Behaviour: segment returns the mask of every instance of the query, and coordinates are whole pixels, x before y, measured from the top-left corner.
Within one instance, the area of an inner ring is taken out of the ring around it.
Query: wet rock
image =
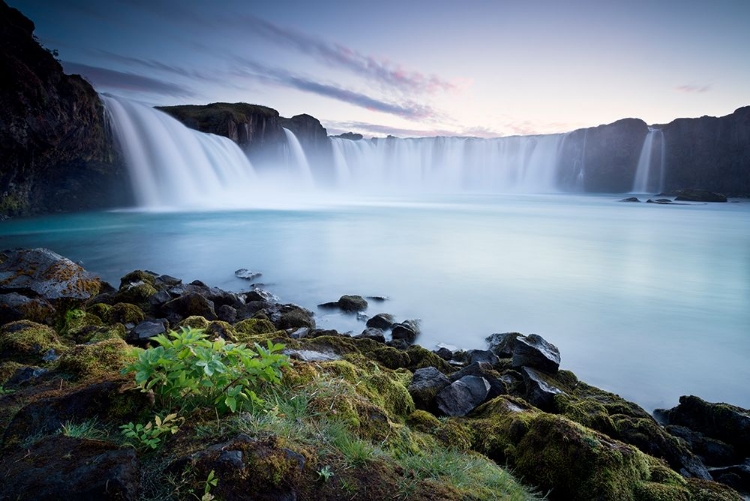
[[[414,320],[406,320],[404,322],[393,324],[391,328],[391,336],[393,340],[402,340],[409,344],[413,344],[419,333],[418,321]]]
[[[694,431],[686,427],[677,425],[668,425],[665,428],[668,433],[685,441],[691,450],[700,457],[706,465],[713,466],[728,466],[740,463],[742,458],[737,453],[733,447],[719,440],[708,437],[699,432]]]
[[[527,336],[521,336],[517,338],[513,349],[512,364],[514,368],[529,367],[551,373],[557,372],[560,364],[560,354],[558,348],[545,340],[541,336],[534,334]]]
[[[381,303],[387,301],[388,299],[388,297],[384,296],[367,296],[366,299],[370,301],[379,302]]]
[[[293,339],[299,339],[307,337],[310,332],[311,329],[307,327],[302,327],[297,329],[290,333],[290,337]]]
[[[86,271],[78,264],[47,249],[38,248],[6,251],[0,254],[0,294],[18,293],[29,298],[41,297],[57,309],[61,306],[68,308],[76,306],[97,295],[102,287],[102,283],[99,278]]]
[[[705,190],[695,189],[684,189],[682,190],[677,190],[675,200],[678,201],[710,202],[727,202],[727,198],[722,194],[717,193]]]
[[[438,408],[443,414],[454,417],[466,415],[477,407],[485,400],[490,389],[490,385],[488,381],[482,377],[472,376],[465,376],[442,390],[436,395],[435,400]]]
[[[499,358],[491,351],[487,350],[469,350],[469,363],[472,364],[481,362],[486,364],[493,365],[499,362]]]
[[[513,356],[513,352],[517,338],[524,336],[517,332],[510,332],[508,333],[496,333],[489,336],[485,339],[488,343],[488,349],[500,358],[510,358]]]
[[[563,393],[562,390],[547,382],[541,374],[535,370],[529,367],[523,367],[521,370],[524,380],[526,388],[525,399],[530,403],[538,408],[548,412],[553,410],[554,406],[554,399],[555,395]]]
[[[356,312],[363,311],[368,308],[368,303],[362,296],[354,295],[342,295],[338,301],[320,304],[319,307],[326,309],[333,309],[337,308],[347,312]]]
[[[451,384],[450,379],[434,367],[427,367],[415,370],[411,382],[407,388],[417,408],[430,411],[434,410],[435,406],[433,402],[437,394],[442,390]]]
[[[245,301],[250,302],[261,301],[271,303],[278,302],[279,298],[267,290],[256,288],[248,292],[244,293]]]
[[[221,305],[216,311],[218,319],[232,324],[237,321],[238,314],[237,310],[233,307],[228,305]]]
[[[54,350],[57,354],[65,349],[55,331],[48,326],[25,320],[21,320],[3,325],[0,329],[0,359],[10,358],[18,362],[37,364],[43,361],[45,357],[49,359],[49,351]]]
[[[137,500],[139,491],[140,472],[135,450],[100,441],[62,436],[51,436],[43,439],[28,448],[6,456],[0,463],[0,475],[4,479],[0,488],[0,499],[69,500],[79,501],[90,500]]]
[[[619,200],[621,201],[619,202],[640,202],[640,200],[636,197],[628,197],[624,199]]]
[[[500,395],[508,393],[507,385],[498,372],[494,370],[491,364],[484,362],[475,362],[450,375],[450,380],[454,382],[468,375],[482,377],[489,382],[490,388],[486,398],[488,400]]]
[[[236,277],[246,280],[253,280],[261,276],[263,274],[259,272],[254,272],[249,270],[245,268],[242,268],[235,271],[234,273]]]
[[[647,203],[660,204],[673,204],[673,201],[670,199],[649,199],[648,198]]]
[[[192,316],[201,316],[210,321],[218,319],[214,309],[214,302],[195,292],[189,292],[162,305],[161,309],[166,318],[172,323],[176,323],[185,318]]]
[[[19,320],[24,319],[40,323],[46,323],[50,324],[54,322],[56,311],[52,305],[46,300],[42,298],[30,298],[15,292],[4,294],[0,294],[0,325]]]
[[[743,464],[734,465],[718,468],[713,468],[709,471],[715,480],[731,487],[746,495],[750,494],[750,461],[748,461]]]
[[[394,316],[390,314],[386,313],[380,313],[373,316],[366,321],[366,326],[379,329],[386,330],[390,329],[393,324],[395,320]]]
[[[434,351],[438,356],[444,360],[449,361],[451,361],[453,357],[453,352],[449,349],[445,347],[441,347]]]
[[[283,330],[291,328],[295,329],[302,327],[306,327],[311,329],[315,329],[315,320],[314,320],[311,312],[295,305],[285,305],[279,310],[278,319],[275,324],[278,328]],[[273,316],[269,317],[274,321],[273,320]]]
[[[750,411],[724,403],[713,403],[707,402],[695,396],[680,396],[678,407],[665,411],[660,411],[669,424],[684,426],[692,430],[697,431],[705,435],[722,441],[734,447],[738,453],[745,457],[750,456]]]
[[[149,320],[141,322],[134,327],[130,332],[128,336],[128,342],[141,346],[145,345],[150,339],[160,334],[165,334],[169,329],[168,322],[164,319],[159,319],[155,320]]]
[[[11,376],[3,385],[5,388],[16,388],[32,383],[39,378],[50,372],[48,369],[37,367],[23,367],[16,370]]]
[[[361,334],[354,337],[363,338],[367,338],[381,343],[385,343],[386,339],[382,330],[378,328],[369,327],[364,329]]]

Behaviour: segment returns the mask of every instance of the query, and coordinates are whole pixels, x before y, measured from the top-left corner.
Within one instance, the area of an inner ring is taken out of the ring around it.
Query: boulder
[[[363,338],[367,338],[381,343],[385,343],[386,339],[382,330],[378,328],[368,327],[362,331],[362,333],[354,337]]]
[[[560,354],[558,348],[545,340],[540,335],[532,334],[528,336],[519,336],[516,340],[513,351],[512,364],[514,368],[529,367],[550,373],[555,373],[559,369],[560,361]]]
[[[494,370],[491,364],[484,362],[475,362],[450,375],[450,380],[453,382],[470,375],[473,376],[481,377],[488,381],[490,385],[489,391],[486,397],[488,400],[500,395],[508,393],[507,383],[502,378],[498,372]]]
[[[489,336],[485,339],[488,343],[488,349],[500,358],[511,358],[513,355],[513,351],[515,347],[516,341],[519,337],[523,337],[523,335],[517,332],[511,332],[507,333],[496,333]]]
[[[56,333],[51,327],[25,320],[21,320],[3,325],[0,329],[0,359],[8,358],[18,362],[31,363],[37,364],[57,357],[59,353],[65,349]]]
[[[499,357],[489,350],[468,350],[469,359],[469,363],[473,364],[480,362],[488,364],[492,366],[499,362]]]
[[[465,416],[482,403],[486,398],[490,389],[490,383],[482,377],[472,376],[464,376],[464,377],[452,383],[439,392],[435,398],[436,405],[440,412],[448,416],[456,417]]]
[[[531,368],[524,366],[521,370],[524,379],[526,390],[525,399],[531,404],[545,411],[551,411],[554,407],[554,399],[555,395],[562,394],[562,390],[546,381],[542,374]]]
[[[750,460],[742,464],[734,465],[718,468],[711,469],[711,474],[715,480],[731,487],[744,494],[746,500],[750,494]]]
[[[437,394],[442,390],[451,384],[451,381],[437,369],[433,367],[425,367],[415,371],[413,375],[412,380],[408,387],[408,390],[417,408],[430,411],[434,410],[435,406],[433,402]]]
[[[353,313],[363,311],[368,308],[368,303],[363,297],[356,295],[342,295],[338,301],[334,302],[329,302],[318,305],[320,308],[329,309],[340,309],[343,311]]]
[[[619,202],[640,202],[640,200],[636,197],[628,197],[624,199],[619,200],[621,201]]]
[[[50,324],[54,322],[56,311],[54,307],[45,299],[36,297],[33,299],[15,292],[0,294],[0,325],[10,322],[24,319],[40,323],[45,323]]]
[[[28,448],[6,455],[0,462],[0,475],[4,479],[0,486],[0,499],[32,499],[42,501],[54,501],[62,499],[76,501],[93,500],[134,501],[138,498],[140,482],[139,465],[135,450],[102,441],[54,435],[42,439]]]
[[[65,309],[77,306],[97,295],[102,287],[101,280],[72,261],[43,247],[35,249],[21,249],[3,252],[0,256],[0,293],[7,294],[15,292],[29,298],[41,298],[57,309]]]
[[[393,340],[401,340],[409,344],[413,344],[417,337],[420,331],[416,320],[406,320],[404,322],[393,324],[391,328],[391,336]]]
[[[684,440],[692,451],[701,458],[706,465],[711,466],[728,466],[740,463],[742,459],[732,446],[719,440],[707,437],[701,433],[680,425],[669,425],[665,427],[667,432],[673,436]]]
[[[253,280],[261,276],[263,273],[251,271],[245,268],[241,268],[234,272],[236,277],[246,280]]]
[[[744,457],[750,456],[750,411],[724,403],[709,403],[695,396],[681,396],[677,407],[664,411],[660,411],[660,415],[667,419],[667,424],[680,425],[731,445]]]
[[[369,327],[385,330],[390,329],[393,324],[395,319],[393,315],[386,313],[378,313],[367,320],[366,326]]]
[[[208,320],[214,320],[218,319],[214,309],[214,302],[196,292],[189,292],[162,305],[161,309],[165,317],[169,319],[171,323],[176,323],[185,318],[192,316],[201,316]]]
[[[132,329],[128,335],[128,342],[141,346],[147,344],[150,339],[160,334],[164,334],[168,332],[169,328],[168,322],[164,319],[158,319],[154,320],[149,320],[141,322]]]

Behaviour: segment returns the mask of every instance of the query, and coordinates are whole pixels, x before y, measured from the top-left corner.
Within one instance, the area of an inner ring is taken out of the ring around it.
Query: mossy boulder
[[[250,318],[238,322],[233,326],[238,335],[244,334],[248,335],[268,333],[272,333],[278,330],[274,324],[267,319],[257,318]]]
[[[189,316],[178,323],[178,327],[184,328],[188,328],[204,330],[208,327],[209,323],[210,322],[201,316]]]
[[[10,322],[24,319],[34,321],[40,323],[46,323],[50,324],[54,322],[57,313],[54,307],[46,300],[42,298],[30,298],[16,292],[12,292],[5,294],[0,294],[0,325]]]
[[[120,302],[115,304],[105,312],[102,318],[111,324],[119,323],[133,326],[146,319],[144,312],[136,304],[124,303]]]
[[[153,273],[147,271],[139,270],[134,270],[121,278],[120,285],[121,290],[129,285],[136,283],[141,282],[147,283],[155,287],[157,276]]]
[[[0,357],[23,363],[41,363],[53,359],[66,349],[57,334],[51,327],[25,320],[5,324],[0,330]]]
[[[229,341],[236,342],[238,341],[237,332],[231,324],[227,322],[219,320],[216,320],[209,323],[204,332],[211,338],[222,338]]]
[[[97,316],[89,312],[77,309],[66,311],[63,324],[60,330],[61,335],[69,338],[76,342],[82,342],[83,339],[90,338],[92,332],[103,325],[103,321]]]
[[[435,353],[418,345],[411,345],[406,351],[406,353],[409,357],[408,369],[414,371],[414,370],[426,367],[434,367],[444,374],[449,374],[457,370]]]
[[[90,332],[90,337],[83,340],[88,343],[97,343],[101,341],[112,339],[126,339],[128,334],[126,327],[122,324],[118,323],[113,325],[101,326]]]
[[[71,375],[77,379],[96,379],[108,375],[117,375],[126,365],[132,361],[131,355],[132,349],[127,343],[119,338],[105,340],[91,344],[77,345],[62,355],[58,362],[58,370]]]
[[[158,290],[150,283],[143,280],[124,284],[115,295],[113,299],[115,303],[128,303],[136,305],[143,309],[149,309],[150,305],[149,300],[152,296],[156,295]]]

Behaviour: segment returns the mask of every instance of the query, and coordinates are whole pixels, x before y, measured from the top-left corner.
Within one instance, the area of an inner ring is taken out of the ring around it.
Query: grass
[[[75,423],[70,421],[62,424],[59,432],[61,435],[73,438],[82,438],[96,440],[106,439],[109,435],[109,434],[100,424],[96,418],[93,418],[79,423]]]

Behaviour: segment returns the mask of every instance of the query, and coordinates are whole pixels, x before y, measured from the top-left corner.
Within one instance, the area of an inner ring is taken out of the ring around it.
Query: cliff
[[[94,89],[80,77],[65,75],[61,66],[52,53],[41,46],[33,35],[34,23],[0,0],[0,108],[3,112],[0,116],[0,217],[59,211],[82,210],[127,205],[133,200],[127,174],[114,149],[106,123],[104,109]]]

